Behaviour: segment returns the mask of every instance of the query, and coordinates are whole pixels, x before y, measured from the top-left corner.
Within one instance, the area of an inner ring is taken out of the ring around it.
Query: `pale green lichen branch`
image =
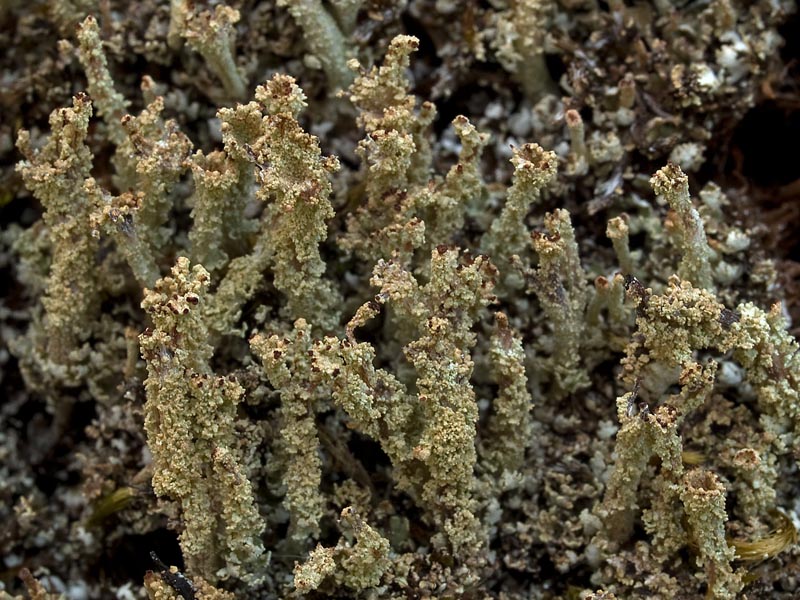
[[[171,194],[174,188],[189,166],[188,160],[192,149],[192,142],[180,130],[175,119],[164,120],[161,116],[164,109],[164,99],[157,95],[138,116],[125,115],[121,121],[126,136],[118,147],[115,159],[122,171],[118,178],[118,184],[123,190],[132,187],[142,193],[142,200],[136,211],[136,220],[140,236],[146,240],[154,254],[159,254],[172,236],[168,223],[174,200]],[[131,178],[126,181],[125,176]]]
[[[461,265],[458,248],[440,246],[432,251],[430,281],[422,287],[397,264],[378,263],[372,281],[390,301],[400,319],[406,319],[417,325],[416,338],[405,346],[404,353],[417,372],[418,407],[422,429],[414,446],[413,457],[428,467],[429,479],[421,482],[421,501],[432,509],[437,522],[446,534],[455,552],[474,553],[483,543],[482,529],[472,511],[473,470],[477,458],[474,443],[478,413],[473,389],[468,380],[474,367],[469,353],[477,340],[471,328],[483,308],[494,300],[492,291],[496,270],[486,257],[478,256]]]
[[[690,281],[693,285],[713,291],[714,287],[711,263],[714,253],[709,247],[701,217],[692,203],[689,192],[688,178],[677,165],[670,163],[655,174],[651,179],[651,184],[655,193],[664,197],[673,211],[677,214],[682,238],[681,249],[683,256],[679,265],[678,274],[681,278]]]
[[[333,579],[337,586],[343,586],[354,593],[376,588],[380,583],[383,576],[392,566],[389,541],[362,519],[352,507],[348,507],[341,511],[340,525],[345,533],[335,547],[329,548],[318,546],[310,555],[306,562],[296,565],[294,572],[294,585],[297,592],[306,593],[319,589],[327,577]],[[352,535],[354,542],[348,540]]]
[[[52,258],[43,303],[48,334],[47,351],[50,360],[63,364],[68,362],[68,357],[91,332],[100,300],[96,263],[96,256],[99,245],[88,226],[93,205],[84,188],[84,183],[92,170],[92,154],[86,143],[92,108],[89,98],[83,93],[73,97],[73,107],[55,110],[50,116],[51,133],[43,147],[35,150],[31,145],[29,131],[20,131],[17,146],[25,158],[16,167],[27,187],[42,204],[44,209],[43,220],[49,231]]]
[[[497,13],[495,28],[496,35],[492,42],[496,49],[498,58],[503,67],[515,75],[529,100],[534,103],[549,93],[557,93],[558,89],[551,77],[546,64],[544,43],[547,30],[550,25],[555,6],[554,0],[515,0],[509,3],[508,8]]]
[[[750,303],[741,304],[735,311],[726,308],[708,291],[694,287],[688,282],[674,277],[663,295],[644,294],[636,297],[639,310],[637,325],[645,352],[636,351],[637,344],[632,344],[623,363],[628,381],[632,383],[643,369],[681,367],[691,361],[695,350],[712,349],[722,353],[731,352],[733,357],[745,370],[745,377],[753,386],[763,413],[761,418],[767,430],[777,434],[776,442],[782,447],[786,442],[796,445],[800,428],[800,383],[796,375],[800,366],[800,355],[797,342],[788,332],[778,304],[768,314]],[[787,431],[794,431],[794,435],[787,435]]]
[[[306,105],[305,96],[292,77],[277,74],[264,86],[257,87],[256,98],[265,108],[267,115],[263,120],[263,135],[252,144],[253,157],[259,167],[256,197],[268,204],[263,218],[269,225],[275,259],[274,266],[275,286],[287,296],[287,311],[291,318],[305,318],[314,325],[328,330],[338,327],[340,296],[333,284],[323,278],[326,266],[320,255],[319,245],[327,236],[327,222],[335,215],[330,200],[332,188],[329,176],[340,168],[337,158],[322,156],[317,138],[305,132],[296,120]]]
[[[142,193],[127,192],[115,197],[100,188],[94,178],[88,178],[84,187],[95,209],[90,218],[90,222],[93,232],[99,237],[101,231],[115,239],[117,247],[130,267],[141,288],[152,287],[160,276],[154,256],[149,244],[140,234],[137,227],[137,217],[144,199]]]
[[[145,427],[149,447],[153,457],[153,489],[158,495],[178,502],[184,524],[180,537],[181,547],[189,572],[211,580],[239,577],[254,584],[260,580],[266,567],[260,535],[264,527],[255,502],[252,487],[238,453],[234,428],[237,407],[244,391],[233,377],[217,377],[207,364],[213,354],[201,309],[209,282],[208,273],[199,264],[190,269],[188,258],[179,258],[169,277],[161,278],[152,290],[146,290],[142,304],[154,326],[140,336],[141,353],[147,364]]]
[[[397,36],[392,40],[382,65],[361,73],[349,88],[350,99],[360,111],[356,123],[365,130],[366,138],[360,142],[357,152],[364,165],[366,199],[347,217],[347,233],[338,240],[341,247],[370,262],[395,257],[404,264],[409,264],[414,251],[422,246],[425,240],[425,225],[418,211],[418,199],[430,177],[431,154],[427,130],[435,115],[435,107],[428,102],[422,104],[419,110],[415,110],[417,99],[409,93],[410,83],[406,74],[410,63],[410,55],[418,49],[419,40],[411,36]],[[361,68],[355,60],[350,65],[355,69]]]
[[[191,159],[192,178],[195,186],[192,213],[193,226],[189,234],[193,259],[203,265],[212,275],[228,264],[229,258],[227,250],[231,249],[232,242],[243,214],[242,200],[247,198],[245,191],[239,188],[239,174],[233,163],[221,152],[213,152],[206,155],[199,151]]]
[[[333,8],[345,18],[338,24],[321,0],[278,0],[278,6],[285,7],[303,31],[306,44],[312,56],[318,61],[325,73],[331,92],[346,88],[353,80],[353,74],[347,63],[353,51],[349,46],[346,35],[353,26],[360,1],[346,0],[333,3]],[[344,33],[340,26],[344,28]]]
[[[619,264],[620,270],[623,275],[631,275],[634,271],[634,262],[630,247],[629,235],[628,216],[624,213],[621,215],[608,220],[606,235],[611,241]]]
[[[294,330],[288,337],[256,335],[250,340],[251,348],[262,361],[267,377],[274,388],[280,391],[281,407],[280,449],[286,465],[283,481],[286,487],[284,505],[291,515],[290,537],[303,542],[310,536],[318,537],[320,530],[320,522],[324,514],[325,500],[320,490],[322,474],[322,465],[319,453],[319,440],[315,420],[315,404],[318,400],[319,391],[318,378],[312,374],[312,360],[310,355],[312,346],[311,327],[305,320],[300,319],[294,323]]]
[[[558,161],[555,153],[546,151],[538,144],[526,144],[519,148],[514,148],[511,161],[514,168],[512,184],[507,193],[506,201],[499,216],[493,221],[489,230],[481,239],[481,249],[488,254],[505,275],[512,256],[522,254],[529,241],[529,232],[525,224],[525,219],[530,208],[540,200],[542,192],[555,178]]]
[[[235,24],[240,20],[240,11],[225,5],[217,5],[213,12],[206,10],[199,12],[194,11],[189,2],[184,1],[183,5],[176,10],[173,4],[173,18],[171,22],[171,31],[177,31],[186,41],[188,45],[202,56],[209,68],[221,82],[230,99],[241,99],[247,95],[247,85],[236,63],[234,50],[236,38]]]
[[[569,214],[566,210],[558,209],[545,217],[546,233],[534,233],[531,239],[535,251],[539,258],[539,265],[534,274],[533,290],[537,296],[553,328],[552,350],[548,366],[554,379],[556,396],[561,397],[588,386],[590,382],[581,358],[581,348],[584,343],[585,315],[588,299],[587,277],[581,265],[577,243]]]
[[[121,118],[127,114],[128,101],[115,88],[113,79],[108,68],[108,64],[102,45],[99,26],[95,17],[90,15],[78,27],[77,34],[79,45],[79,58],[86,74],[88,85],[88,91],[97,109],[98,114],[103,118],[108,130],[109,139],[116,145],[120,145],[125,138],[125,133],[121,125]]]
[[[532,418],[533,400],[527,388],[528,379],[525,370],[525,353],[519,334],[510,327],[507,316],[499,311],[495,316],[496,325],[491,339],[489,353],[490,366],[493,378],[499,389],[492,403],[492,412],[489,420],[481,457],[494,474],[518,471],[523,467],[527,448],[531,445],[533,425]]]
[[[417,210],[425,224],[425,247],[428,255],[434,246],[452,242],[454,235],[463,229],[465,219],[468,209],[481,210],[487,193],[480,172],[482,152],[489,141],[489,136],[478,131],[466,117],[459,115],[451,123],[461,143],[457,164],[450,168],[443,181],[439,180],[433,182],[420,192],[417,202]]]
[[[694,469],[685,474],[681,495],[689,532],[698,551],[697,563],[705,568],[706,578],[710,597],[728,600],[737,599],[744,586],[741,576],[733,571],[731,564],[735,556],[735,549],[726,542],[725,523],[728,519],[725,507],[726,497],[725,488],[715,473],[702,469]]]

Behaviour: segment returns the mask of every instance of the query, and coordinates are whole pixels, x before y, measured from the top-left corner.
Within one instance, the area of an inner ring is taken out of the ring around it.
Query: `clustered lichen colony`
[[[174,0],[154,12],[141,55],[180,51],[212,87],[204,103],[224,106],[204,122],[181,93],[182,74],[167,82],[145,75],[135,96],[122,92],[102,39],[124,32],[122,14],[88,2],[58,3],[47,15],[61,29],[60,61],[75,56],[86,76],[85,90],[50,114],[49,131],[18,131],[18,174],[42,208],[42,218],[29,228],[11,227],[2,235],[30,305],[2,329],[30,396],[44,400],[53,432],[65,432],[82,404],[96,413],[72,452],[79,481],[61,482],[50,500],[27,472],[14,427],[0,433],[7,460],[0,475],[11,535],[0,539],[6,568],[21,575],[34,598],[147,595],[151,598],[316,597],[682,598],[791,597],[800,431],[800,356],[780,305],[774,265],[758,252],[756,235],[732,216],[733,199],[714,183],[689,187],[721,125],[742,115],[774,72],[780,25],[792,3],[715,1],[694,5],[557,2],[363,4],[356,0],[198,5]],[[431,93],[444,99],[477,63],[497,61],[514,92],[487,103],[482,114],[458,116],[437,135],[437,106],[412,92],[419,38],[400,32],[403,13],[423,22],[442,63]],[[152,564],[143,582],[120,582],[91,567],[109,546],[161,530],[177,535],[183,566]],[[304,58],[266,66],[242,51],[265,11],[292,21]],[[291,74],[294,67],[322,91],[309,99]],[[560,55],[566,72],[555,81],[545,56]]]

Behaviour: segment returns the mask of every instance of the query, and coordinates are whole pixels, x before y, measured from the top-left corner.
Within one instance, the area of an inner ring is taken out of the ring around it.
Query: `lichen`
[[[791,102],[793,67],[779,51],[791,2],[587,3],[574,0],[364,2],[360,0],[132,3],[110,0],[49,6],[4,4],[0,141],[0,268],[7,283],[0,304],[0,519],[0,596],[100,598],[464,598],[795,597],[800,352],[790,318],[798,319],[792,185],[766,188],[754,172],[747,123]]]

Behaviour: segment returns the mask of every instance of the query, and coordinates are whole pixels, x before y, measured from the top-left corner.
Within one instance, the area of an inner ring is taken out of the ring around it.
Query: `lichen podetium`
[[[761,189],[741,122],[761,97],[770,99],[749,120],[796,95],[796,68],[778,53],[792,2],[633,3],[533,0],[374,2],[359,0],[259,0],[252,2],[74,0],[57,3],[4,3],[0,134],[1,269],[8,280],[0,306],[0,443],[1,597],[198,599],[267,598],[794,598],[800,426],[800,348],[789,326],[800,304],[789,276],[797,266],[779,253],[794,246],[792,187]]]

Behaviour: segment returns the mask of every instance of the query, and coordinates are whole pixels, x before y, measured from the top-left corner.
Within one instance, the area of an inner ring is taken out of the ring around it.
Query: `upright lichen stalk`
[[[678,215],[681,240],[681,249],[683,256],[677,273],[680,277],[689,281],[695,286],[713,291],[714,287],[712,276],[711,261],[713,253],[709,245],[700,215],[693,205],[689,193],[688,179],[678,166],[671,163],[653,175],[651,181],[654,191],[666,199],[670,207]]]
[[[498,393],[493,402],[492,414],[487,427],[488,435],[484,436],[483,457],[494,475],[507,471],[514,472],[522,468],[524,464],[526,448],[531,445],[533,400],[527,388],[527,377],[524,364],[525,358],[524,348],[519,334],[510,327],[507,316],[503,313],[497,313],[495,330],[492,336],[489,351],[490,364],[494,380],[498,386]]]
[[[339,161],[333,157],[322,157],[317,138],[305,132],[297,121],[300,112],[306,106],[304,94],[291,77],[278,75],[256,90],[256,100],[264,106],[266,113],[263,124],[264,135],[252,147],[256,162],[260,167],[257,197],[268,204],[265,218],[270,228],[275,256],[275,286],[287,296],[287,311],[291,318],[304,318],[313,324],[329,331],[338,325],[339,295],[333,284],[323,278],[326,266],[320,255],[319,245],[327,236],[327,221],[335,215],[330,200],[332,190],[329,175],[339,169]]]
[[[48,332],[47,353],[53,362],[65,365],[69,355],[90,333],[100,300],[97,281],[96,256],[99,244],[88,226],[93,205],[83,187],[92,167],[92,154],[86,143],[92,108],[89,98],[82,93],[74,97],[72,107],[55,110],[50,117],[51,134],[43,148],[35,149],[31,146],[29,131],[20,131],[17,146],[25,158],[17,167],[26,185],[44,206],[43,219],[49,230],[52,258],[45,294],[42,299]]]
[[[115,89],[114,82],[109,70],[107,61],[100,36],[100,29],[97,21],[94,16],[89,16],[78,26],[77,35],[79,46],[79,57],[85,71],[88,83],[88,91],[97,107],[97,112],[104,120],[108,129],[108,137],[116,145],[120,145],[126,136],[121,125],[121,119],[127,113],[128,101]]]
[[[539,265],[535,272],[533,289],[553,327],[555,338],[548,367],[554,378],[554,393],[558,398],[590,384],[588,375],[582,364],[580,351],[584,341],[585,320],[584,315],[588,300],[586,275],[581,265],[577,243],[569,214],[566,210],[558,209],[545,217],[546,233],[533,233],[532,244],[539,258]]]
[[[157,495],[177,501],[184,525],[179,539],[189,572],[211,580],[233,576],[256,582],[263,574],[265,565],[260,537],[264,524],[258,513],[248,475],[239,458],[234,427],[237,407],[244,391],[233,377],[215,377],[208,364],[213,352],[200,308],[209,282],[208,273],[199,264],[190,270],[188,258],[179,258],[170,276],[159,280],[153,290],[147,290],[142,304],[154,326],[140,336],[141,352],[147,363],[145,422],[148,444],[153,457],[153,487]]]
[[[497,55],[503,67],[515,75],[529,100],[534,103],[541,99],[544,94],[557,92],[557,87],[550,76],[545,59],[545,49],[544,45],[546,33],[552,18],[555,3],[551,0],[514,0],[508,3],[509,7],[498,14],[496,25],[496,37],[493,42],[497,48]]]
[[[235,24],[239,21],[241,16],[238,10],[222,4],[216,6],[213,12],[208,10],[196,11],[190,2],[184,0],[180,3],[173,2],[171,29],[173,43],[176,43],[176,34],[184,38],[189,46],[203,57],[209,68],[220,81],[228,97],[234,99],[242,99],[246,94],[248,88],[236,63],[234,50],[236,37]]]
[[[315,404],[319,399],[319,387],[312,372],[311,327],[305,320],[300,319],[295,324],[291,339],[278,335],[265,336],[256,334],[251,340],[251,347],[261,360],[268,379],[275,389],[280,391],[281,401],[280,449],[286,464],[283,480],[286,486],[285,506],[292,518],[290,535],[294,540],[304,541],[308,536],[318,537],[320,530],[320,522],[324,514],[325,499],[320,490],[322,474],[319,444],[315,420]]]
[[[475,440],[478,411],[473,389],[469,382],[473,367],[470,352],[477,339],[471,329],[483,308],[495,299],[492,292],[496,271],[486,257],[477,256],[467,264],[459,264],[459,252],[456,248],[440,246],[432,252],[430,281],[423,286],[419,285],[411,274],[395,263],[378,263],[372,281],[391,302],[399,320],[417,324],[416,338],[405,346],[404,353],[417,372],[417,410],[421,429],[415,436],[412,458],[424,465],[429,475],[421,484],[421,499],[433,512],[456,552],[472,553],[483,543],[481,527],[472,509],[473,470],[476,460]]]
[[[558,160],[554,153],[546,151],[538,144],[527,144],[514,149],[511,161],[514,167],[512,184],[507,193],[506,200],[500,214],[492,223],[489,231],[485,233],[481,242],[481,247],[499,267],[502,274],[507,277],[512,257],[523,252],[529,241],[529,231],[525,223],[526,216],[531,206],[539,201],[543,190],[555,179]]]
[[[326,266],[321,257],[319,246],[327,236],[327,222],[334,214],[330,199],[333,188],[328,177],[340,167],[337,158],[322,156],[317,138],[304,131],[296,119],[306,105],[304,94],[290,76],[276,75],[266,85],[256,88],[256,101],[219,111],[227,160],[224,164],[226,182],[221,180],[223,176],[208,172],[205,159],[195,156],[195,168],[202,170],[201,177],[217,181],[223,186],[220,190],[202,189],[197,200],[203,203],[194,213],[202,230],[197,232],[194,240],[218,240],[234,247],[241,244],[252,229],[249,223],[239,218],[221,231],[215,228],[216,211],[232,205],[242,208],[249,195],[251,183],[255,186],[255,197],[266,205],[251,252],[231,260],[215,294],[206,309],[210,327],[215,334],[230,334],[243,306],[263,281],[263,273],[270,263],[273,268],[275,287],[287,297],[285,311],[291,319],[301,318],[328,332],[339,324],[339,294],[332,282],[324,278]],[[217,267],[225,257],[220,253],[198,248],[198,253],[210,256]],[[241,193],[237,200],[226,199],[215,207],[209,204],[216,202],[229,193]]]
[[[286,8],[304,32],[306,45],[314,58],[318,61],[325,73],[331,91],[345,88],[353,81],[353,73],[347,66],[347,61],[352,51],[347,42],[346,35],[352,27],[360,1],[339,1],[331,3],[336,11],[345,16],[344,22],[337,22],[321,0],[278,0],[278,5]]]
[[[413,187],[427,182],[430,168],[430,145],[426,137],[427,129],[436,114],[434,106],[426,101],[417,112],[415,96],[409,93],[410,84],[406,75],[412,53],[418,49],[419,41],[412,36],[397,36],[392,40],[382,66],[373,68],[357,77],[350,88],[350,99],[359,110],[358,123],[365,130],[366,138],[360,142],[357,152],[364,163],[365,171],[366,202],[360,205],[347,218],[347,232],[340,240],[340,246],[349,251],[353,251],[362,259],[372,262],[395,255],[405,264],[409,263],[414,251],[423,244],[425,237],[424,223],[416,213],[416,198]],[[358,62],[351,62],[353,68],[359,68]]]
[[[695,469],[685,474],[682,499],[687,518],[688,529],[698,552],[697,562],[704,567],[709,591],[707,596],[722,599],[736,599],[743,586],[742,580],[739,574],[732,572],[731,563],[735,555],[735,549],[728,544],[725,535],[725,523],[728,519],[725,507],[726,495],[724,486],[715,473],[701,469]]]

